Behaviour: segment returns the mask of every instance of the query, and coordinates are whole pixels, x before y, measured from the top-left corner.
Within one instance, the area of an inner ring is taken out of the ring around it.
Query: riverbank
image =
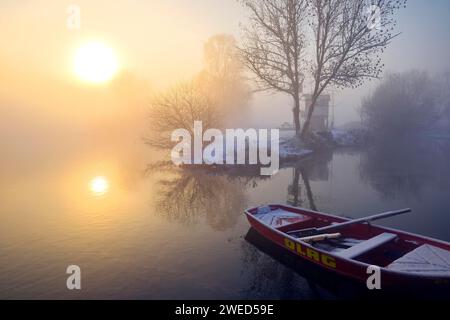
[[[333,150],[337,148],[360,147],[364,146],[368,139],[367,133],[361,129],[351,129],[347,130],[339,129],[333,129],[329,131],[311,133],[305,140],[298,139],[293,132],[293,136],[285,137],[280,140],[280,146],[279,151],[280,157],[280,161],[286,161],[299,160],[308,156],[317,151],[329,150]]]

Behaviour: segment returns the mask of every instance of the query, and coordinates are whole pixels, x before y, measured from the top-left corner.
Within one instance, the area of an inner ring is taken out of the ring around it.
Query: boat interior
[[[444,246],[440,243],[435,243],[430,239],[412,236],[399,232],[390,231],[378,226],[374,226],[369,223],[359,223],[339,228],[332,233],[337,233],[335,237],[309,241],[309,244],[316,248],[341,257],[379,266],[398,271],[432,274],[443,274],[450,277],[450,248]],[[252,214],[263,222],[278,230],[302,241],[301,230],[328,226],[347,221],[342,218],[329,216],[300,209],[296,210],[280,206],[266,206],[257,208]]]

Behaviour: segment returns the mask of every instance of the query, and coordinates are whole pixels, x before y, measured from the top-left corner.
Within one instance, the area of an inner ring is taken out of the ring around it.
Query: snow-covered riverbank
[[[334,129],[324,132],[315,132],[310,135],[306,141],[302,141],[295,137],[294,131],[289,135],[285,134],[285,136],[280,139],[280,145],[279,152],[281,161],[301,159],[315,152],[313,151],[333,148],[346,147],[356,147],[364,145],[364,141],[366,141],[367,136],[363,130],[359,129],[351,129],[347,130],[341,129]]]

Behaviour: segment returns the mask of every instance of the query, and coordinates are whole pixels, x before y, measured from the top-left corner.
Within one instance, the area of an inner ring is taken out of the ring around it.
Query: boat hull
[[[351,259],[343,258],[335,254],[321,250],[307,243],[300,241],[264,223],[252,214],[256,208],[252,208],[245,211],[248,220],[251,226],[261,235],[285,250],[295,254],[299,259],[303,259],[329,271],[365,284],[374,270],[368,268],[372,265]],[[381,282],[382,288],[392,288],[410,290],[416,290],[420,288],[442,290],[446,290],[450,289],[450,281],[449,277],[444,277],[426,276],[393,271],[383,267],[380,267]],[[413,241],[419,239],[423,242],[431,242],[435,245],[437,244],[444,247],[450,244],[433,239],[422,237],[390,228],[376,227],[389,232],[394,232]],[[347,221],[348,219],[336,216],[283,205],[276,205],[276,206],[303,214],[322,215],[337,222]]]

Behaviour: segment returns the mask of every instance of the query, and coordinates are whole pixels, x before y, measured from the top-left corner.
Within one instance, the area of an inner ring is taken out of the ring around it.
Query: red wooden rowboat
[[[247,209],[245,213],[251,226],[263,236],[301,258],[312,262],[335,273],[366,283],[369,276],[368,271],[368,266],[376,266],[380,268],[382,288],[392,287],[415,288],[420,287],[446,289],[450,286],[450,243],[389,228],[372,225],[368,223],[350,223],[350,219],[306,209],[277,204],[265,206]],[[308,237],[304,237],[302,230],[314,228],[326,228],[334,225],[343,227],[336,228],[339,233],[329,234],[327,236],[315,235],[313,241]]]

